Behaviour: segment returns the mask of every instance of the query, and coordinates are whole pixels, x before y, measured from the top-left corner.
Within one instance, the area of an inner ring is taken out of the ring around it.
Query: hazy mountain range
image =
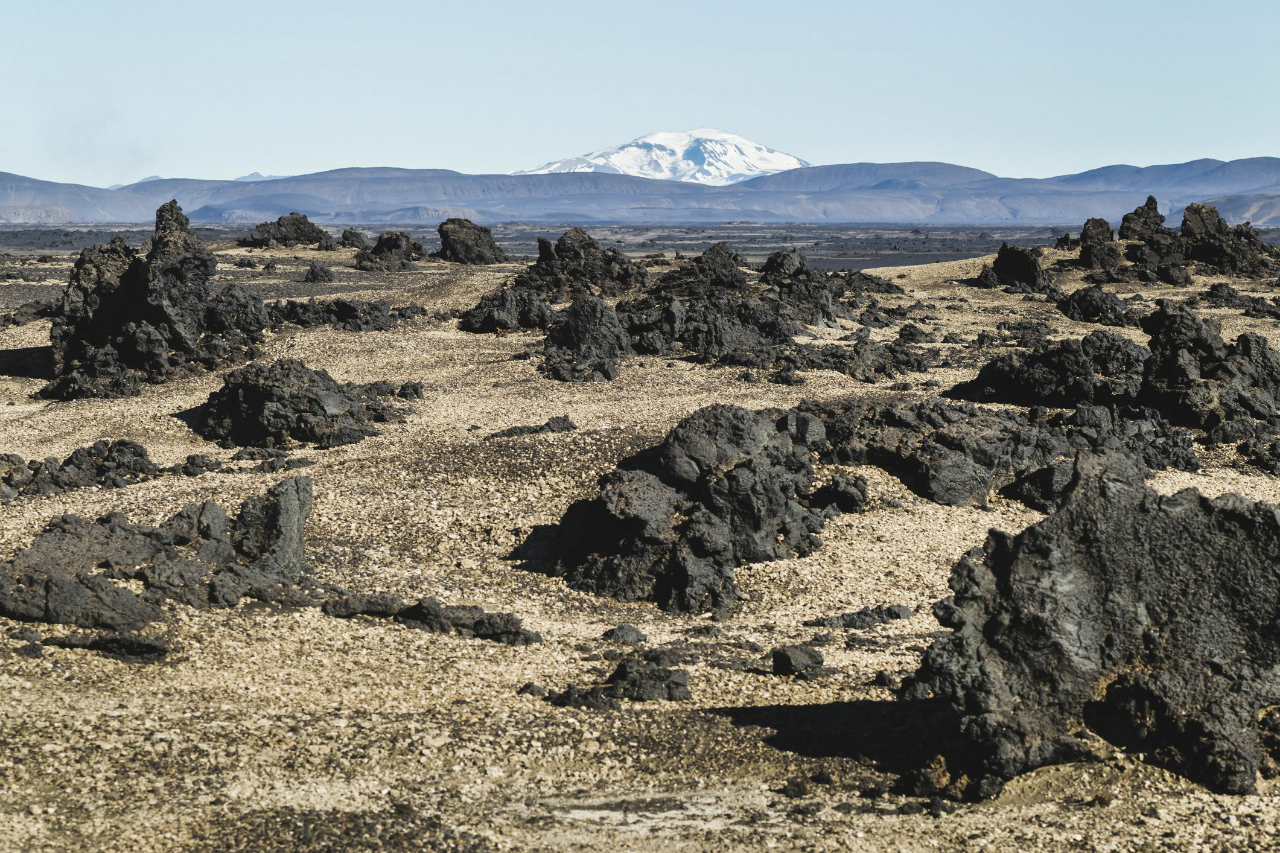
[[[1181,207],[1196,200],[1213,202],[1229,220],[1280,226],[1280,159],[1265,157],[1226,162],[1212,159],[1148,167],[1116,165],[1044,179],[1006,179],[981,170],[938,162],[874,163],[800,167],[722,185],[594,171],[563,171],[510,175],[471,175],[438,169],[350,168],[305,175],[255,180],[151,179],[112,189],[57,183],[0,172],[0,223],[149,222],[159,204],[175,197],[195,221],[255,223],[297,210],[322,223],[430,224],[452,215],[484,222],[688,224],[729,222],[898,223],[943,225],[1036,224],[1078,227],[1090,215],[1115,221],[1154,194],[1175,220]],[[742,166],[738,155],[752,150],[740,146],[713,165],[717,181]],[[663,154],[653,167],[672,173],[683,168],[684,154],[674,160]],[[626,157],[605,164],[618,169]]]

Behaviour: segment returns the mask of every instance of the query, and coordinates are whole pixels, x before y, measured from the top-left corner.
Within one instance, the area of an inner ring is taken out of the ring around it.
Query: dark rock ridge
[[[371,302],[353,301],[341,298],[317,302],[314,298],[306,302],[291,300],[269,303],[266,307],[272,327],[288,323],[305,328],[320,327],[330,327],[344,331],[361,332],[390,330],[397,322],[428,315],[427,310],[416,304],[393,308],[387,302],[380,300]]]
[[[297,359],[281,359],[268,365],[254,364],[233,371],[225,377],[223,387],[217,391],[195,412],[194,427],[201,436],[231,446],[286,447],[295,442],[313,443],[324,449],[354,442],[379,433],[372,425],[403,420],[407,409],[382,399],[388,397],[421,398],[421,384],[408,382],[398,388],[389,383],[339,384],[324,371],[314,371]]]
[[[505,254],[495,243],[490,228],[477,225],[469,220],[460,218],[451,218],[437,226],[442,248],[433,256],[443,260],[462,264],[481,265],[504,263],[508,260]]]
[[[49,301],[31,300],[20,305],[12,311],[0,314],[0,330],[26,325],[37,320],[50,318],[56,315],[57,309],[56,303]]]
[[[1280,703],[1280,515],[1275,507],[1228,494],[1211,500],[1190,489],[1165,497],[1145,487],[1141,472],[1120,457],[1098,458],[1083,453],[1075,463],[1070,489],[1061,510],[1015,536],[996,531],[954,567],[950,583],[955,595],[934,607],[937,618],[954,633],[932,645],[903,695],[908,698],[934,697],[950,705],[957,716],[944,759],[952,787],[974,797],[994,793],[1003,781],[1045,765],[1076,760],[1094,753],[1089,734],[1136,752],[1218,792],[1253,793],[1261,755],[1258,737],[1258,712]]]
[[[1118,297],[1095,284],[1075,291],[1058,301],[1058,306],[1064,315],[1073,320],[1117,327],[1138,327],[1143,313],[1121,301]]]
[[[136,396],[143,382],[158,383],[175,376],[246,359],[254,354],[268,320],[261,300],[235,284],[217,287],[212,281],[217,261],[189,229],[189,222],[175,202],[168,202],[157,211],[155,234],[144,257],[137,254],[119,238],[83,251],[77,261],[54,318],[51,334],[55,380],[41,392],[51,398]]]
[[[160,468],[153,463],[142,445],[128,440],[101,440],[90,446],[77,449],[61,462],[54,459],[28,461],[14,454],[0,454],[0,503],[20,496],[47,495],[95,485],[104,488],[119,488],[159,476]]]
[[[685,670],[668,668],[636,656],[623,659],[604,684],[586,688],[570,685],[563,692],[550,694],[546,699],[551,705],[596,710],[617,710],[622,706],[619,700],[642,701],[683,701],[691,699],[688,684],[689,673]]]
[[[845,630],[864,630],[893,621],[912,618],[914,611],[907,605],[899,604],[890,606],[879,605],[837,615],[809,620],[803,624],[812,627],[821,627]]]
[[[365,271],[382,272],[404,271],[418,269],[414,261],[421,260],[426,254],[421,244],[414,240],[406,232],[387,232],[380,235],[373,248],[359,251],[355,257],[355,265],[357,269]]]
[[[913,403],[861,400],[822,404],[806,403],[799,408],[824,421],[828,443],[821,460],[837,464],[874,465],[899,478],[911,491],[937,503],[954,506],[985,505],[994,492],[1044,511],[1058,504],[1064,485],[1062,468],[1079,450],[1129,454],[1151,469],[1197,470],[1199,465],[1190,433],[1173,427],[1151,412],[1136,412],[1129,418],[1102,406],[1079,406],[1070,414],[1050,413],[1042,409],[1017,412],[984,409],[933,398]]]
[[[339,245],[345,248],[353,248],[359,250],[364,250],[372,247],[364,233],[351,229],[344,229],[340,238]]]
[[[116,512],[92,522],[67,514],[52,521],[33,543],[0,568],[0,615],[21,621],[74,625],[88,630],[135,631],[162,617],[161,602],[169,600],[197,608],[232,607],[243,597],[293,604],[313,604],[316,585],[304,569],[303,526],[312,504],[312,482],[303,477],[277,483],[265,496],[246,500],[233,520],[214,502],[190,505],[156,527],[134,524]],[[142,592],[136,594],[123,584],[126,580],[142,582]]]
[[[660,444],[621,461],[617,469],[601,478],[599,496],[572,504],[556,527],[530,537],[522,552],[576,588],[626,601],[651,600],[671,611],[690,612],[731,608],[739,596],[734,574],[736,566],[811,552],[821,544],[816,535],[825,521],[824,511],[809,501],[814,478],[810,452],[824,447],[826,439],[821,421],[806,413],[769,411],[753,412],[735,406],[715,405],[700,410],[681,421]]]
[[[263,222],[256,226],[249,236],[239,241],[240,246],[260,248],[275,247],[291,247],[302,245],[317,244],[323,246],[332,245],[332,240],[327,232],[310,222],[306,215],[294,212],[280,217],[276,222]]]
[[[555,434],[575,431],[579,428],[569,417],[564,415],[552,417],[542,425],[534,426],[522,425],[512,427],[492,433],[487,436],[485,440],[518,437],[542,434]]]
[[[476,606],[444,605],[435,598],[425,597],[412,604],[395,595],[383,592],[363,593],[343,593],[324,602],[321,608],[326,614],[340,618],[363,616],[378,618],[391,618],[407,627],[437,633],[453,633],[466,637],[473,637],[513,646],[521,646],[539,643],[542,639],[539,634],[523,627],[521,618],[509,613],[487,612]]]

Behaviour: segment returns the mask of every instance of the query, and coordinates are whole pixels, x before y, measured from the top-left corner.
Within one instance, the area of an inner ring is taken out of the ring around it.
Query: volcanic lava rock
[[[1028,293],[1057,295],[1059,289],[1053,283],[1050,275],[1041,267],[1038,250],[1020,248],[1005,242],[1001,246],[995,260],[990,267],[990,276],[994,276],[994,282],[986,278],[979,282],[980,286],[1002,286],[1010,293]]]
[[[1213,206],[1193,203],[1185,207],[1181,235],[1187,260],[1199,263],[1217,273],[1252,278],[1274,277],[1280,268],[1280,248],[1265,242],[1247,222],[1230,228]]]
[[[336,277],[333,271],[328,267],[312,261],[309,267],[303,278],[303,283],[330,283],[336,281]]]
[[[1219,324],[1213,319],[1201,317],[1189,309],[1167,300],[1158,300],[1157,310],[1142,321],[1142,328],[1151,336],[1148,344],[1151,354],[1142,391],[1146,403],[1159,409],[1173,422],[1210,430],[1232,420],[1273,420],[1280,406],[1280,356],[1261,335],[1250,333],[1240,335],[1234,344],[1226,344],[1221,337]]]
[[[810,268],[804,255],[798,248],[772,253],[764,264],[760,283],[766,290],[760,295],[763,300],[777,302],[779,314],[789,320],[808,325],[836,326],[836,319],[853,317],[851,308],[843,301],[848,289],[848,280],[838,277],[829,277],[821,271]]]
[[[460,316],[459,328],[463,331],[475,333],[505,332],[520,329],[549,329],[557,313],[545,301],[541,292],[532,288],[511,286],[484,296],[477,305]]]
[[[1280,298],[1274,297],[1270,299],[1243,294],[1225,282],[1218,282],[1213,284],[1201,295],[1185,301],[1188,308],[1202,300],[1215,308],[1231,308],[1242,309],[1245,316],[1255,318],[1263,318],[1280,320]]]
[[[547,377],[561,381],[582,382],[614,379],[618,371],[617,359],[634,354],[628,334],[619,321],[617,314],[599,298],[592,296],[580,296],[559,316],[549,331],[544,345],[544,360],[539,370]]]
[[[150,459],[144,447],[130,440],[101,440],[90,446],[77,449],[61,462],[52,459],[41,461],[27,461],[13,454],[0,455],[0,502],[21,496],[57,494],[68,490],[96,485],[105,488],[119,488],[159,476],[160,470]]]
[[[606,641],[625,644],[633,644],[646,642],[647,638],[640,630],[627,623],[623,623],[604,632],[603,637]]]
[[[355,265],[357,269],[365,271],[382,272],[404,271],[418,269],[413,262],[422,259],[426,254],[421,244],[414,240],[406,232],[387,232],[380,235],[373,248],[359,251],[355,258]]]
[[[0,330],[23,326],[41,319],[51,318],[57,314],[57,305],[50,301],[33,300],[21,304],[13,311],[0,314]]]
[[[81,397],[120,397],[138,394],[142,382],[160,382],[177,375],[245,359],[253,355],[268,321],[261,299],[233,284],[217,289],[212,280],[217,261],[189,229],[189,222],[175,202],[166,203],[157,212],[156,227],[149,251],[141,258],[120,239],[82,251],[63,295],[51,331],[55,379],[41,394],[58,399]]]
[[[1068,416],[1038,410],[1018,412],[989,410],[933,398],[910,404],[863,400],[824,404],[806,403],[800,409],[824,421],[829,444],[821,459],[838,464],[876,465],[896,477],[915,493],[937,503],[954,506],[985,505],[994,491],[1041,509],[1054,506],[1061,496],[1063,483],[1042,483],[1042,472],[1083,449],[1132,455],[1151,469],[1197,470],[1199,464],[1190,433],[1173,427],[1152,412],[1137,412],[1126,419],[1101,406],[1081,406]]]
[[[256,226],[248,237],[238,241],[241,246],[261,248],[272,247],[290,247],[309,244],[331,244],[332,240],[327,232],[310,222],[306,215],[294,212],[278,218],[277,222],[264,222]]]
[[[344,229],[340,238],[339,245],[345,248],[353,248],[359,250],[364,250],[372,247],[364,233],[351,229]]]
[[[914,615],[914,611],[907,605],[900,604],[887,606],[879,605],[830,617],[825,617],[806,621],[804,625],[812,627],[821,627],[844,630],[865,630],[891,621],[909,619]]]
[[[1094,331],[1081,340],[1062,340],[1028,352],[1014,351],[1001,355],[986,364],[974,379],[960,384],[946,392],[947,396],[981,402],[1005,402],[1027,405],[1070,407],[1080,404],[1128,403],[1137,400],[1142,387],[1145,364],[1150,355],[1147,350],[1112,332]]]
[[[1109,223],[1105,219],[1097,218],[1091,218],[1084,223],[1081,231],[1080,242],[1082,247],[1087,244],[1108,243],[1115,241],[1115,234]]]
[[[469,220],[460,218],[450,218],[438,226],[438,231],[441,241],[441,249],[433,256],[443,260],[462,264],[481,265],[504,263],[508,260],[505,254],[495,243],[490,229],[475,224]]]
[[[378,433],[372,424],[402,420],[406,413],[404,408],[380,399],[389,394],[391,386],[339,384],[324,371],[314,371],[297,359],[282,359],[267,365],[253,364],[228,373],[222,388],[210,395],[209,400],[196,411],[194,429],[204,437],[231,446],[283,447],[295,442],[314,443],[322,449],[357,442]]]
[[[536,426],[519,425],[487,435],[485,440],[518,437],[530,435],[564,433],[578,430],[578,427],[566,416],[556,416],[549,419],[544,424]]]
[[[996,530],[954,567],[950,582],[955,595],[935,606],[935,616],[954,633],[934,643],[903,692],[906,698],[934,697],[949,704],[958,717],[944,757],[951,779],[963,777],[970,796],[999,788],[983,779],[1006,780],[1041,766],[1075,760],[1092,753],[1080,732],[1089,731],[1219,792],[1253,793],[1261,757],[1258,736],[1259,711],[1280,701],[1280,515],[1275,507],[1228,494],[1211,500],[1190,489],[1165,497],[1145,487],[1142,472],[1122,458],[1079,456],[1070,492],[1060,510],[1014,537]]]
[[[1106,291],[1097,284],[1077,290],[1058,301],[1058,308],[1069,318],[1075,321],[1097,323],[1102,325],[1122,327],[1129,326],[1136,327],[1140,325],[1141,313],[1127,305],[1113,294]]]
[[[688,612],[729,608],[739,598],[733,569],[743,564],[808,553],[817,548],[824,514],[805,505],[814,479],[810,451],[826,444],[821,420],[805,413],[753,412],[733,406],[712,405],[683,419],[661,444],[621,461],[617,470],[600,478],[600,497],[578,501],[568,509],[556,527],[527,541],[523,552],[574,587],[626,601],[651,599],[670,611]]]
[[[687,670],[666,668],[638,657],[623,658],[605,684],[585,689],[571,685],[562,692],[549,695],[546,700],[555,706],[581,708],[595,710],[618,710],[621,706],[619,700],[644,701],[685,701],[692,698],[687,685],[689,676]]]
[[[0,615],[20,621],[75,625],[82,628],[132,632],[161,617],[160,604],[166,599],[197,608],[234,606],[243,597],[293,604],[314,603],[314,583],[304,572],[303,527],[312,505],[312,482],[306,478],[296,478],[274,485],[265,496],[247,499],[233,520],[214,502],[190,505],[156,527],[134,524],[116,512],[91,523],[71,514],[53,520],[28,548],[19,551],[11,561],[0,566]],[[141,582],[142,592],[134,593],[123,581]]]
[[[326,326],[345,331],[359,332],[391,330],[397,322],[427,315],[427,310],[416,304],[394,308],[384,301],[380,300],[371,302],[353,301],[341,298],[319,302],[313,298],[306,302],[291,300],[272,303],[266,306],[273,327],[288,323],[307,328]]]
[[[1149,195],[1144,204],[1130,213],[1124,215],[1118,235],[1121,240],[1137,241],[1147,244],[1169,244],[1177,239],[1176,233],[1164,226],[1165,217],[1159,213],[1157,200]]]
[[[538,240],[539,258],[513,281],[512,288],[536,292],[547,302],[565,302],[582,295],[615,296],[643,287],[648,279],[648,272],[643,265],[632,261],[615,249],[601,250],[597,242],[580,228],[573,228],[564,233],[555,244],[544,238]]]

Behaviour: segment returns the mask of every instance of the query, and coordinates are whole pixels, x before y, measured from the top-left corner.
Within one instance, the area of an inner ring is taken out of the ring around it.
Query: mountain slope
[[[722,186],[760,176],[810,166],[807,162],[736,135],[713,129],[704,128],[685,132],[659,132],[640,137],[625,144],[546,164],[535,169],[513,173],[519,175],[594,172]]]

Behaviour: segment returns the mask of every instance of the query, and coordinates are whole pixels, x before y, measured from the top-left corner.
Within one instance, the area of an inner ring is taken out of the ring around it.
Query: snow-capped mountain
[[[808,166],[807,162],[736,135],[713,129],[698,129],[684,132],[661,132],[645,135],[625,144],[546,164],[538,168],[513,174],[540,174],[574,172],[602,172],[648,178],[683,181],[711,185],[728,185],[751,178]]]

